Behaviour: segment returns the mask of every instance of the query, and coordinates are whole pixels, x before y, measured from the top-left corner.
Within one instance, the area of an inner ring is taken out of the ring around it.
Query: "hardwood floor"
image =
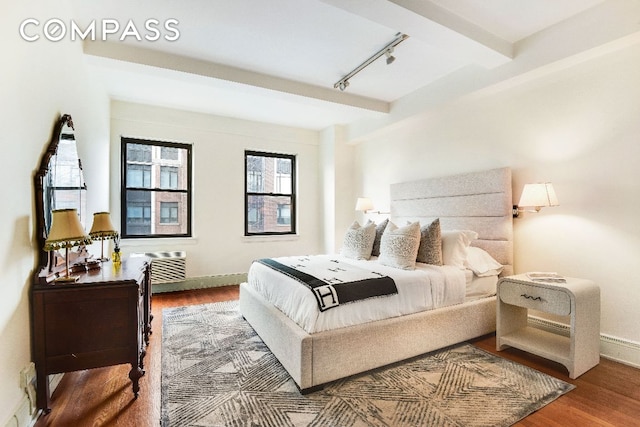
[[[133,426],[142,427],[159,425],[160,411],[160,389],[162,308],[238,299],[238,286],[227,286],[218,288],[158,294],[153,296],[153,331],[145,360],[146,374],[140,379],[140,396],[134,400],[128,375],[129,366],[125,365],[74,372],[66,374],[53,394],[51,401],[51,413],[37,420],[36,427],[53,426]],[[515,349],[510,349],[497,353],[495,349],[495,336],[489,335],[472,342],[477,346],[576,385],[575,389],[515,425],[524,427],[579,426],[640,426],[640,370],[604,359],[599,365],[575,380],[569,379],[565,368],[558,364]]]

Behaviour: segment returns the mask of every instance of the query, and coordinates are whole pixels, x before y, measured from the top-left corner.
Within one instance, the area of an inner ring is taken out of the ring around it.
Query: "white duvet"
[[[280,273],[267,266],[256,262],[251,265],[248,275],[248,283],[265,298],[309,333],[319,332],[442,307],[465,302],[466,282],[464,270],[451,266],[439,266],[417,263],[415,270],[403,270],[379,264],[376,259],[366,261],[349,259],[338,255],[317,255],[321,257],[336,258],[366,269],[371,268],[370,263],[376,263],[375,270],[393,278],[399,294],[383,297],[373,298],[341,305],[323,312],[318,309],[316,300],[311,290],[296,280]]]

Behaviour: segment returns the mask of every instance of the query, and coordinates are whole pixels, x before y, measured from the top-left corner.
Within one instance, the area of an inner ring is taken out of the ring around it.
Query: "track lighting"
[[[334,87],[343,91],[349,86],[349,79],[368,66],[383,55],[386,55],[386,63],[390,64],[395,61],[396,58],[392,55],[395,46],[396,46],[410,36],[402,33],[397,33],[394,39],[380,50],[373,55],[334,84]]]
[[[393,48],[389,49],[385,52],[386,58],[387,56],[386,61],[387,65],[389,65],[394,62],[396,58],[392,55],[393,49]]]

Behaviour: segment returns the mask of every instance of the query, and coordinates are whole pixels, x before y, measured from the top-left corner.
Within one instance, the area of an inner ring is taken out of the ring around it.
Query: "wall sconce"
[[[94,212],[93,223],[89,234],[91,238],[101,240],[101,254],[100,261],[108,261],[108,258],[104,256],[104,240],[115,238],[118,234],[118,233],[112,223],[109,212]]]
[[[559,206],[558,198],[552,185],[549,181],[545,183],[525,184],[518,204],[513,206],[513,217],[515,218],[519,217],[520,212],[539,212],[542,207],[546,207]],[[524,207],[532,207],[534,210],[529,210],[521,209]]]
[[[365,214],[369,213],[382,214],[389,214],[390,212],[373,211],[373,204],[371,200],[371,199],[364,197],[357,199],[355,210],[357,211],[361,211]]]
[[[75,282],[78,278],[70,276],[69,257],[69,248],[77,246],[89,244],[92,242],[90,237],[86,233],[81,224],[76,209],[63,209],[52,211],[52,222],[49,234],[45,242],[44,250],[49,251],[65,248],[65,261],[66,271],[65,275],[56,279],[56,281],[70,281]]]

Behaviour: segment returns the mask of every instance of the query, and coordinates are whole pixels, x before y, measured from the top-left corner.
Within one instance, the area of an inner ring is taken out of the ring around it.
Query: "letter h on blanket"
[[[329,308],[339,305],[339,304],[336,292],[333,286],[329,285],[324,286],[319,286],[313,289],[316,294],[317,299],[320,304],[321,312]],[[329,298],[329,301],[326,300]]]

